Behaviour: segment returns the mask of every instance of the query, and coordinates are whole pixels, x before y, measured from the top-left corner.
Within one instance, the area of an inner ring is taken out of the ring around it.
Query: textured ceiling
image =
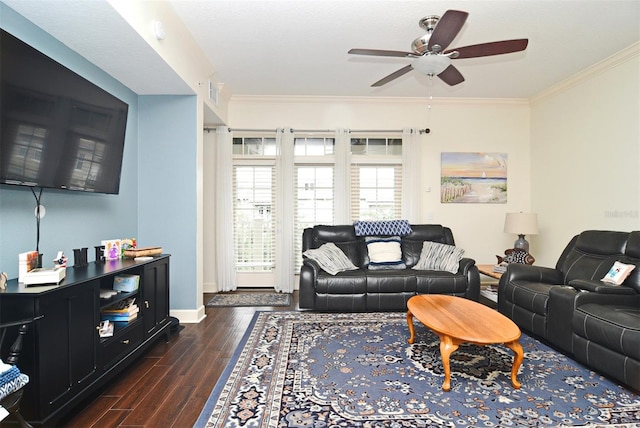
[[[365,1],[171,0],[171,5],[192,33],[216,71],[214,79],[233,95],[449,97],[529,98],[640,40],[640,0],[511,0],[435,1],[369,0]],[[139,94],[188,93],[188,88],[104,0],[5,0],[7,4]],[[380,88],[370,88],[372,83],[409,63],[409,59],[353,56],[346,53],[351,47],[409,51],[411,42],[424,33],[417,22],[426,15],[442,15],[448,8],[469,11],[469,18],[449,48],[515,38],[529,38],[529,46],[525,52],[483,58],[453,60],[467,81],[453,87],[413,71]]]

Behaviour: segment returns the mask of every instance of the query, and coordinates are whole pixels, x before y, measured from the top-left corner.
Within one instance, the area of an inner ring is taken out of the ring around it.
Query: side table
[[[497,272],[493,271],[494,265],[490,264],[479,264],[477,266],[479,273],[497,280],[501,279],[502,273]],[[497,295],[497,290],[493,290],[490,286],[482,286],[481,288],[480,295],[486,299],[492,302],[497,303],[498,296]]]

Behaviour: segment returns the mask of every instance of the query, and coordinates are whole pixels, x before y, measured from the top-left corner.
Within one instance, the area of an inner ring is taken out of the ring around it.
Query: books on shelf
[[[138,312],[134,312],[136,313],[122,315],[114,314],[109,314],[103,313],[102,312],[101,317],[102,321],[107,320],[111,322],[129,322],[134,320],[137,318]]]
[[[133,308],[138,308],[137,304],[135,304],[135,297],[130,297],[114,304],[106,308],[102,309],[102,312],[125,313],[129,311]]]
[[[140,308],[135,303],[135,298],[129,298],[101,310],[101,319],[116,322],[128,322],[136,319]]]

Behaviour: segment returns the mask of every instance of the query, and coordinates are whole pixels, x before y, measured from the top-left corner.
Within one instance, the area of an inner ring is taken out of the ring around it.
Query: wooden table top
[[[463,341],[481,345],[497,343],[505,343],[517,340],[521,335],[521,331],[513,321],[495,310],[474,301],[459,297],[444,295],[429,294],[414,296],[408,300],[407,305],[410,312],[427,327],[434,331]]]
[[[488,264],[480,264],[476,265],[480,273],[491,277],[496,279],[500,279],[502,275],[502,273],[493,271],[493,269],[494,265]]]

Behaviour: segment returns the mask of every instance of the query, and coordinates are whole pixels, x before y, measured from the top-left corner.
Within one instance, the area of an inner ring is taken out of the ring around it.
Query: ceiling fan
[[[394,72],[371,85],[373,87],[379,87],[415,69],[427,75],[432,76],[436,75],[447,84],[451,86],[457,85],[465,80],[456,67],[451,64],[451,60],[506,54],[525,50],[529,39],[516,39],[471,45],[454,49],[446,50],[463,26],[468,16],[467,12],[455,10],[447,10],[442,17],[432,15],[422,18],[418,25],[428,33],[414,40],[411,45],[413,52],[408,52],[389,50],[363,49],[351,49],[347,53],[360,55],[413,58],[412,63]]]

